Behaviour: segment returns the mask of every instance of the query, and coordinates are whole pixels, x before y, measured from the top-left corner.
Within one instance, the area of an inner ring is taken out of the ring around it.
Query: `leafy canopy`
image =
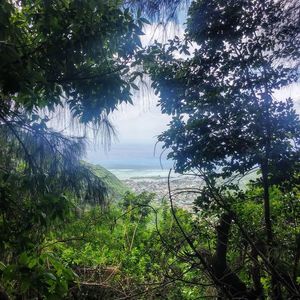
[[[292,243],[285,245],[283,233],[286,223],[290,226],[298,222],[299,217],[294,215],[284,221],[278,215],[278,202],[273,192],[276,186],[288,196],[279,198],[287,205],[298,202],[300,141],[300,119],[294,108],[292,99],[284,96],[275,96],[275,92],[299,81],[300,39],[299,13],[300,7],[298,1],[274,0],[228,0],[196,0],[190,5],[184,41],[177,37],[166,44],[157,43],[149,47],[143,58],[145,67],[153,81],[152,85],[159,97],[162,112],[173,116],[168,129],[158,138],[170,151],[169,157],[174,159],[176,170],[180,172],[193,172],[203,178],[206,184],[198,190],[200,195],[196,201],[201,216],[218,217],[218,224],[215,228],[216,241],[214,249],[208,253],[202,248],[198,249],[191,233],[183,233],[193,253],[218,291],[220,297],[251,299],[269,297],[276,299],[299,297],[299,286],[297,282],[299,274],[299,241],[298,227],[293,234]],[[242,176],[258,169],[258,175],[253,182],[260,192],[256,195],[243,190],[239,182]],[[231,246],[245,253],[249,260],[251,271],[245,271],[249,278],[245,278],[244,261],[239,268],[231,259]],[[264,223],[262,236],[254,222],[246,222],[241,208],[245,205],[254,208],[249,217]],[[231,239],[238,234],[246,241],[243,246]],[[277,254],[283,252],[282,244],[291,255],[282,257]]]
[[[130,102],[130,86],[136,75],[129,71],[129,63],[137,49],[141,47],[139,36],[143,34],[142,29],[143,22],[139,19],[135,20],[129,9],[123,9],[118,1],[36,1],[3,1],[0,6],[1,21],[0,38],[0,56],[1,60],[0,87],[3,101],[6,103],[13,100],[16,104],[30,111],[36,108],[46,107],[52,109],[58,104],[68,106],[75,116],[79,117],[81,122],[95,122],[105,115],[114,110],[120,102]]]
[[[103,204],[108,191],[103,183],[88,167],[83,165],[80,160],[85,152],[85,139],[65,136],[49,128],[47,112],[55,109],[60,106],[71,111],[73,121],[86,125],[90,123],[97,128],[108,122],[106,117],[122,102],[131,102],[131,87],[135,87],[134,80],[141,74],[129,68],[134,59],[134,55],[141,47],[139,36],[143,34],[142,27],[146,20],[122,6],[121,1],[99,1],[55,0],[15,1],[5,0],[0,2],[0,253],[0,298],[2,288],[6,282],[15,295],[30,298],[34,297],[63,298],[68,290],[68,283],[74,279],[74,274],[59,262],[59,258],[46,252],[41,245],[50,229],[67,221],[72,208],[83,203]]]
[[[287,178],[291,167],[299,159],[299,150],[300,124],[291,99],[278,99],[274,97],[274,92],[298,80],[299,76],[299,27],[294,14],[295,7],[291,4],[287,7],[285,1],[268,1],[194,1],[189,10],[186,34],[184,43],[175,38],[166,45],[156,44],[149,49],[147,66],[152,78],[154,87],[159,95],[162,112],[173,116],[169,129],[160,136],[159,140],[172,150],[170,156],[176,163],[176,169],[181,172],[196,169],[217,173],[227,177],[235,172],[244,173],[256,166],[262,164],[268,151],[268,159],[274,175]],[[178,58],[178,52],[187,54],[187,59]],[[190,50],[192,44],[195,50],[192,55],[188,55]],[[155,64],[150,63],[154,60]]]

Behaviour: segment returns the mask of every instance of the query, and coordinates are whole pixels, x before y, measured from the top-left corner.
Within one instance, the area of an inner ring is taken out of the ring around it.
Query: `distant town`
[[[182,176],[170,178],[170,186],[172,198],[175,205],[188,210],[191,211],[193,206],[194,201],[197,196],[197,192],[201,185],[201,180],[194,176]],[[156,200],[158,204],[164,201],[169,201],[168,177],[152,176],[154,177],[135,177],[121,181],[135,193],[140,193],[144,191],[156,193]]]

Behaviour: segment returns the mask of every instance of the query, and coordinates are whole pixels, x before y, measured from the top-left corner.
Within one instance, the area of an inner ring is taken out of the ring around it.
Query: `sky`
[[[87,160],[93,163],[98,163],[108,168],[129,168],[133,167],[156,168],[160,168],[160,155],[162,151],[161,145],[156,145],[157,140],[157,136],[165,130],[170,119],[169,116],[161,114],[160,109],[157,105],[157,98],[146,99],[141,97],[134,98],[134,105],[122,105],[119,110],[113,113],[110,119],[115,127],[117,134],[117,140],[113,140],[108,150],[98,145],[91,145],[88,151]],[[171,166],[166,161],[166,154],[162,158],[164,166]]]

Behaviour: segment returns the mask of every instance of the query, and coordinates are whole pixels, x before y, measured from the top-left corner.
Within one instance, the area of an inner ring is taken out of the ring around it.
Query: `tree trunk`
[[[259,300],[265,300],[264,292],[263,287],[261,283],[261,272],[258,260],[258,254],[256,250],[256,249],[251,248],[251,255],[253,259],[253,266],[251,271],[252,275],[252,279],[254,284],[254,287],[257,293],[258,297]]]
[[[270,207],[269,182],[268,173],[269,175],[268,158],[268,152],[267,157],[265,162],[261,165],[263,185],[264,195],[264,218],[266,231],[267,243],[267,255],[270,262],[276,270],[276,264],[277,264],[276,260],[274,256],[274,247],[273,236],[271,216]],[[271,275],[271,281],[272,295],[272,299],[279,300],[283,299],[282,296],[281,287],[279,279],[276,273],[273,268]]]
[[[228,241],[229,237],[229,233],[232,220],[232,213],[224,213],[221,217],[220,223],[217,229],[217,240],[216,251],[214,256],[212,260],[212,270],[219,284],[219,288],[224,291],[231,296],[231,299],[257,299],[257,298],[254,292],[248,290],[246,284],[242,281],[240,279],[236,273],[231,270],[227,263],[226,257],[227,253]]]
[[[270,172],[269,167],[271,151],[271,142],[272,138],[270,116],[270,107],[272,103],[272,97],[268,87],[266,83],[264,85],[263,103],[264,107],[265,121],[264,127],[265,127],[264,137],[264,141],[265,151],[261,166],[263,186],[264,196],[264,217],[266,233],[267,241],[267,255],[270,262],[274,267],[271,273],[271,277],[272,299],[277,300],[283,299],[282,297],[280,281],[278,277],[277,272],[273,272],[276,267],[276,260],[274,256],[274,244],[272,226],[270,206],[270,198],[269,191],[270,185],[269,178]],[[265,80],[267,78],[266,74],[266,70],[264,66],[263,72]]]

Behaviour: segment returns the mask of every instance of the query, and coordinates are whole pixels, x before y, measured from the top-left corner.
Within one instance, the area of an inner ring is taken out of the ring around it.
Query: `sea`
[[[136,179],[164,179],[168,177],[169,171],[170,170],[160,169],[127,169],[113,168],[108,168],[108,170],[121,180]],[[173,176],[171,177],[174,177],[174,173]]]
[[[87,156],[87,161],[92,163],[101,165],[107,169],[121,180],[135,179],[140,178],[151,178],[155,179],[162,178],[167,178],[170,170],[174,167],[174,162],[166,157],[166,153],[162,154],[161,149],[154,151],[152,145],[123,145],[113,148],[112,150],[105,153],[99,150],[89,150]],[[177,176],[173,171],[171,177]]]

